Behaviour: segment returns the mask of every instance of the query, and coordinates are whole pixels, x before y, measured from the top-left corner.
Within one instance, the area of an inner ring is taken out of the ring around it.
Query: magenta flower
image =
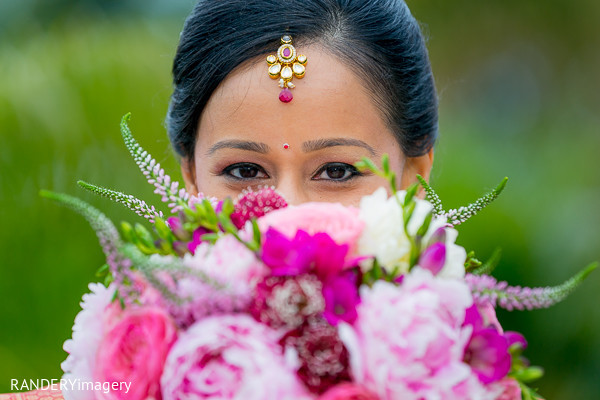
[[[444,243],[437,242],[427,248],[421,255],[418,263],[420,267],[429,270],[432,274],[437,275],[441,271],[444,266],[446,259],[446,247]]]
[[[170,229],[179,241],[185,241],[189,240],[191,235],[183,228],[183,224],[181,218],[172,216],[167,219],[167,223]]]
[[[343,383],[335,386],[330,389],[318,398],[318,400],[378,400],[377,396],[360,385],[353,383]]]
[[[465,351],[464,358],[464,362],[470,365],[473,371],[482,383],[486,384],[497,381],[503,378],[508,374],[511,364],[511,357],[508,351],[508,340],[494,328],[484,328],[473,333]]]
[[[274,228],[269,228],[266,233],[262,251],[262,260],[271,270],[271,274],[275,276],[294,276],[308,272],[315,258],[315,254],[317,250],[315,241],[304,231],[300,230],[297,231],[295,237],[291,240]]]
[[[348,253],[349,248],[347,244],[339,245],[326,233],[316,233],[312,238],[315,244],[316,249],[314,263],[314,272],[322,281],[326,282],[341,272],[346,266],[346,256]]]
[[[189,251],[193,254],[195,254],[196,249],[203,241],[201,238],[203,234],[211,233],[211,231],[203,227],[198,227],[193,233],[193,237],[191,242],[189,242],[187,246],[188,246]]]
[[[511,331],[505,331],[504,336],[508,342],[508,346],[510,347],[518,343],[521,348],[523,350],[527,348],[527,342],[523,336],[523,335],[517,332]]]
[[[484,320],[475,304],[466,310],[464,326],[471,325],[473,329],[470,339],[465,349],[463,361],[471,366],[472,369],[482,383],[487,384],[497,381],[503,378],[508,374],[511,364],[511,357],[508,350],[510,345],[509,340],[504,334],[491,324],[487,326],[484,324]],[[515,335],[514,337],[515,342],[519,340]]]
[[[360,302],[357,283],[358,279],[358,274],[350,270],[335,277],[330,279],[323,284],[323,295],[325,302],[325,309],[322,316],[332,325],[336,326],[341,320],[351,324],[356,320],[357,316],[356,308]]]

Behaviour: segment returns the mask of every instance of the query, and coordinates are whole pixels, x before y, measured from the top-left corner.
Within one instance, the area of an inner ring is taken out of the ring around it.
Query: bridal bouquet
[[[496,198],[506,182],[470,206],[445,212],[434,190],[421,179],[428,201],[416,198],[417,185],[405,191],[396,190],[395,177],[385,156],[380,169],[367,158],[358,163],[357,168],[369,168],[390,181],[392,196],[384,187],[361,199],[360,207],[346,207],[336,203],[308,203],[291,207],[274,189],[266,187],[242,193],[237,200],[188,195],[133,138],[124,117],[121,125],[123,138],[137,165],[170,209],[170,216],[132,196],[79,181],[80,186],[123,204],[150,222],[152,229],[123,222],[120,232],[106,216],[77,198],[49,192],[41,193],[83,213],[97,233],[108,262],[99,272],[106,275],[104,284],[90,283],[90,293],[83,296],[82,311],[76,316],[72,338],[63,345],[69,355],[63,363],[63,382],[100,382],[111,390],[70,390],[68,385],[62,387],[66,399],[174,400],[179,399],[332,399],[517,399],[540,398],[525,384],[542,375],[540,368],[530,366],[522,354],[527,344],[522,334],[503,330],[494,308],[527,309],[546,307],[561,300],[597,266],[593,264],[560,286],[552,288],[523,288],[496,281],[490,274],[499,258],[497,254],[484,264],[456,243],[456,227]]]

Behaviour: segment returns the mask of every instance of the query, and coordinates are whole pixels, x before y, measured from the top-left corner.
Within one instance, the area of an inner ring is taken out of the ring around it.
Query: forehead
[[[239,139],[266,142],[299,142],[330,137],[348,137],[363,140],[375,147],[388,146],[393,137],[365,86],[366,81],[357,76],[345,63],[319,46],[312,46],[297,49],[308,58],[305,77],[301,79],[294,78],[293,101],[283,104],[278,97],[281,90],[277,81],[268,77],[266,57],[262,57],[234,70],[213,93],[199,120],[197,147],[206,149],[219,140],[228,139]]]

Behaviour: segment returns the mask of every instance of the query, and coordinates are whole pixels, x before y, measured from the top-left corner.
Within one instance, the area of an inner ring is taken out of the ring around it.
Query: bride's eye
[[[223,174],[225,174],[229,177],[240,180],[249,179],[259,179],[268,178],[267,174],[264,171],[261,167],[255,164],[249,163],[236,163],[238,164],[233,164],[227,167],[223,170]]]
[[[349,164],[341,163],[328,163],[320,169],[313,179],[318,180],[326,180],[342,182],[348,181],[356,176],[362,175],[355,167]]]

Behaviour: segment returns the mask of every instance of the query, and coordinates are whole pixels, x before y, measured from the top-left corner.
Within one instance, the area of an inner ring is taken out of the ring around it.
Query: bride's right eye
[[[223,170],[222,174],[229,178],[232,178],[238,180],[242,180],[263,179],[268,178],[268,176],[261,167],[255,164],[249,163],[237,163],[228,166]]]

